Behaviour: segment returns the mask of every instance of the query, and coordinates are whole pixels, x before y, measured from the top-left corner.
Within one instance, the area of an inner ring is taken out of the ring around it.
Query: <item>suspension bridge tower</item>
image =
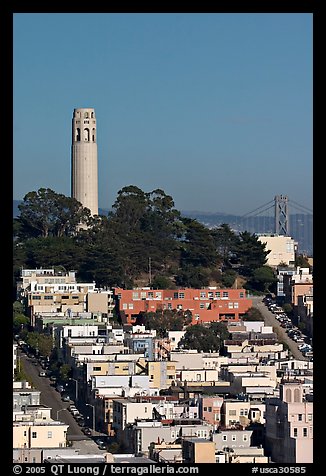
[[[280,235],[289,236],[289,222],[288,201],[288,197],[283,195],[278,195],[274,197],[275,211],[275,234]]]

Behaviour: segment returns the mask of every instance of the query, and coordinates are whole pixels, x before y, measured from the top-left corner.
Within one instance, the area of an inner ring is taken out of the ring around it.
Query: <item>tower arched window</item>
[[[292,393],[291,389],[286,389],[286,401],[287,403],[291,403],[292,399]]]
[[[85,128],[84,131],[84,141],[89,141],[90,137],[90,132],[88,128]]]
[[[91,118],[94,118],[94,112],[91,112]]]
[[[84,118],[88,118],[88,112],[85,112],[84,114]]]
[[[295,389],[294,392],[294,402],[300,402],[300,391],[299,389]]]
[[[75,139],[76,141],[80,141],[80,128],[76,128],[75,133]]]
[[[96,138],[96,131],[94,127],[92,130],[92,141],[95,142]]]

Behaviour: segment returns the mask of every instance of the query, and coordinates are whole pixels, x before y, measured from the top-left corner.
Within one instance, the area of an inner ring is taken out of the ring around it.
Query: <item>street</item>
[[[41,391],[41,404],[45,405],[52,408],[51,413],[51,417],[56,420],[59,420],[69,425],[67,433],[68,437],[81,437],[86,440],[87,438],[82,432],[80,427],[75,420],[72,415],[67,409],[69,407],[69,403],[62,401],[60,395],[50,383],[49,379],[45,377],[40,377],[39,373],[42,369],[39,364],[34,365],[35,358],[29,359],[19,348],[18,355],[21,360],[25,373],[30,377],[35,387]]]
[[[294,358],[300,360],[308,360],[299,350],[297,344],[293,340],[289,338],[284,328],[281,327],[275,316],[265,305],[262,300],[264,298],[260,296],[252,296],[251,298],[253,303],[253,307],[257,308],[263,316],[265,324],[272,327],[277,329],[277,333],[279,336],[280,341],[287,344]]]

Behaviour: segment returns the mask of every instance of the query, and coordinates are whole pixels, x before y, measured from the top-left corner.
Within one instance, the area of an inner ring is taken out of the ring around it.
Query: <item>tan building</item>
[[[250,401],[233,400],[235,399],[227,400],[225,399],[222,405],[221,412],[221,420],[224,427],[228,428],[237,425],[248,426],[250,419],[249,421]]]
[[[66,437],[68,426],[66,424],[49,419],[39,419],[31,417],[30,421],[23,421],[23,416],[21,421],[17,420],[13,422],[13,448],[53,448],[57,447],[59,448],[66,447],[67,444]]]
[[[271,455],[272,462],[279,463],[313,463],[313,402],[309,400],[304,396],[303,389],[303,385],[299,382],[295,380],[293,381],[284,381],[280,386],[280,398],[271,398],[266,400],[266,447]]]
[[[113,317],[114,302],[113,295],[113,291],[108,290],[96,289],[88,292],[87,297],[87,311],[93,313],[101,313],[109,319]]]
[[[297,242],[294,241],[294,239],[288,236],[272,234],[258,234],[257,237],[260,242],[266,244],[265,249],[270,252],[267,256],[267,265],[273,267],[277,267],[280,263],[284,263],[287,265],[295,265],[295,253],[297,249]]]
[[[166,361],[150,361],[147,363],[148,367],[148,373],[150,380],[150,388],[156,388],[165,389],[171,387],[172,383],[176,381],[176,370],[174,362]]]
[[[183,462],[187,464],[194,463],[196,464],[201,463],[216,463],[215,454],[215,443],[201,438],[184,438],[182,441],[182,450]]]

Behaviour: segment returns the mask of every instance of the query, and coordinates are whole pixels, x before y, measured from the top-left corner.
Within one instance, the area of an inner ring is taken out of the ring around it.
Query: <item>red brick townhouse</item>
[[[205,289],[195,289],[189,288],[174,290],[155,290],[148,288],[136,288],[131,290],[127,290],[120,288],[114,288],[114,294],[118,301],[119,310],[124,312],[127,324],[134,324],[137,317],[141,312],[154,312],[158,310],[170,309],[191,310],[193,318],[193,324],[217,321],[238,321],[241,317],[252,305],[252,300],[248,298],[245,289],[219,289],[214,287],[210,287]]]

